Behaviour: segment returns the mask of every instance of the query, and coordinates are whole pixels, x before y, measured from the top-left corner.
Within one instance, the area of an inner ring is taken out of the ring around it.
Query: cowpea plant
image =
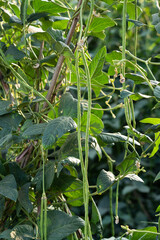
[[[135,1],[93,0],[65,1],[34,0],[11,1],[0,0],[0,73],[1,89],[0,112],[0,152],[0,239],[33,239],[56,240],[67,239],[71,240],[86,239],[130,239],[134,240],[143,239],[157,239],[160,234],[160,220],[157,229],[154,225],[145,229],[130,229],[129,224],[120,227],[125,232],[115,237],[115,226],[119,224],[120,218],[118,211],[119,194],[119,184],[126,178],[144,183],[142,179],[138,174],[145,171],[140,161],[148,156],[153,157],[158,151],[160,142],[159,133],[160,118],[145,118],[140,122],[152,124],[144,134],[136,129],[135,103],[143,99],[154,99],[154,108],[159,108],[160,85],[152,71],[153,66],[160,65],[158,61],[149,58],[145,60],[137,57],[138,39],[138,30],[146,24],[139,20],[144,8]],[[103,194],[109,194],[112,238],[103,238],[103,228],[102,217],[96,204],[95,197]],[[107,158],[107,171],[103,169],[99,171],[96,181],[96,185],[92,186],[88,177],[91,148],[96,154],[98,159]],[[119,111],[122,111],[125,119],[124,127],[127,131],[126,135],[119,132],[109,132],[104,125],[104,117],[107,112],[114,120]],[[111,52],[107,52],[105,41],[111,30],[118,27],[121,34],[120,46]],[[124,144],[124,155],[122,161],[118,164],[108,153],[107,149],[111,146],[120,142]],[[157,1],[157,12],[152,15],[152,26],[159,35],[159,6]],[[89,43],[93,38],[101,43],[93,57],[89,50]],[[134,44],[130,46],[128,31],[134,31]],[[139,86],[145,87],[149,93],[138,92]],[[155,134],[154,140],[149,136],[150,132]],[[159,172],[154,181],[160,180]],[[112,208],[115,199],[115,209]],[[159,205],[156,212],[160,211]],[[74,209],[83,209],[80,211]]]

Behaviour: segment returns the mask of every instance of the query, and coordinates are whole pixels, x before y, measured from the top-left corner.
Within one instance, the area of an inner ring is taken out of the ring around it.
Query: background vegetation
[[[160,176],[159,156],[160,106],[159,64],[160,52],[159,47],[160,21],[158,1],[128,0],[121,1],[109,0],[72,1],[12,0],[7,1],[1,0],[0,7],[0,153],[0,239],[41,239],[56,240],[67,239],[71,240],[84,239],[112,239],[153,240],[160,239],[160,222],[159,218],[160,206],[159,180]]]

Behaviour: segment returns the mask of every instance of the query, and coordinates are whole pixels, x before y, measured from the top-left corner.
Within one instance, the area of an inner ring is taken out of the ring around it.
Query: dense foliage
[[[0,239],[29,239],[53,240],[104,239],[129,239],[133,240],[144,239],[155,240],[160,238],[160,196],[158,185],[160,178],[159,156],[160,132],[160,93],[159,74],[160,56],[159,47],[160,21],[158,1],[117,0],[81,0],[77,1],[55,0],[0,0],[0,7],[0,154]]]

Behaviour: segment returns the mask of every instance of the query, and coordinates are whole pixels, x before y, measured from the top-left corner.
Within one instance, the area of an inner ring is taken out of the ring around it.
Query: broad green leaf
[[[133,80],[135,83],[136,84],[142,84],[140,83],[145,82],[145,79],[142,75],[133,73],[126,73],[125,76],[125,78]]]
[[[54,193],[59,195],[60,193],[64,193],[69,186],[75,181],[76,177],[66,174],[61,172],[59,176],[60,177],[55,176],[52,186],[52,189]]]
[[[67,8],[65,7],[63,7],[58,4],[54,2],[50,2],[39,0],[34,0],[33,5],[36,13],[37,12],[45,12],[50,14],[53,15],[60,13],[67,12]]]
[[[128,179],[136,181],[140,182],[144,182],[138,175],[134,174],[128,174],[124,177],[126,178],[130,178]]]
[[[115,181],[115,177],[113,173],[109,171],[105,171],[103,168],[98,176],[97,181],[97,192],[100,193],[101,193],[107,190]]]
[[[58,108],[59,116],[66,116],[74,118],[77,118],[77,108],[78,100],[74,98],[73,97],[69,92],[66,92],[66,93],[62,95],[60,102],[59,109]],[[81,103],[81,116],[83,113],[83,107]]]
[[[52,27],[55,29],[59,30],[63,30],[67,28],[69,20],[70,19],[67,20],[55,21],[52,23]]]
[[[20,18],[20,11],[19,7],[15,4],[10,2],[10,5],[15,15],[19,18]]]
[[[160,18],[159,13],[154,13],[156,14],[152,14],[152,23],[153,25],[157,25],[160,21]]]
[[[133,128],[134,129],[130,129],[130,127],[128,126],[123,127],[126,128],[128,133],[132,136],[133,136],[137,137],[140,143],[142,142],[151,143],[154,141],[147,135],[143,134],[137,130]]]
[[[160,212],[160,205],[159,205],[156,210],[156,212]]]
[[[101,142],[101,141],[107,144],[120,142],[124,142],[129,141],[127,142],[133,143],[133,139],[129,137],[129,139],[127,136],[123,135],[120,133],[107,133],[103,132],[101,133],[96,137],[98,137],[98,141]],[[134,143],[139,146],[140,146],[140,143],[138,141],[134,140]]]
[[[27,18],[27,22],[30,23],[39,19],[43,17],[45,17],[49,14],[45,12],[41,12],[39,13],[34,13],[30,14]]]
[[[52,240],[56,239],[57,240],[61,240],[65,238],[69,235],[73,233],[80,228],[82,228],[84,225],[84,220],[76,216],[71,216],[67,214],[64,212],[57,210],[53,210],[55,211],[48,211],[47,214],[47,224],[48,222],[47,229],[47,240]]]
[[[110,27],[112,27],[117,23],[109,17],[108,16],[102,17],[96,17],[94,16],[91,23],[89,27],[89,31],[98,32],[102,31],[107,28]]]
[[[160,178],[160,171],[156,176],[154,180],[154,182],[159,180]]]
[[[147,227],[144,229],[139,229],[144,231],[144,233],[138,232],[134,232],[132,238],[131,236],[131,240],[138,240],[142,239],[149,240],[155,240],[157,239],[157,235],[152,233],[147,233],[147,231],[153,232],[157,233],[157,229],[154,225],[154,227]]]
[[[91,114],[90,129],[90,133],[93,134],[97,134],[101,133],[104,127],[104,125],[101,119],[96,116],[97,115]],[[87,111],[86,113],[85,111],[81,119],[81,130],[85,132],[86,130],[87,115]]]
[[[155,27],[156,30],[159,35],[160,33],[160,18],[159,13],[154,13],[156,14],[152,14],[152,23]]]
[[[155,143],[155,145],[150,155],[150,158],[154,156],[157,151],[159,150],[160,140],[160,133],[158,132],[156,133],[155,134],[155,139],[157,139]]]
[[[157,125],[153,125],[147,129],[146,133],[154,132],[155,133],[160,131],[160,124],[155,124]]]
[[[18,186],[21,186],[30,181],[30,176],[26,174],[22,168],[20,168],[20,166],[15,162],[9,162],[8,165],[9,169],[9,173],[13,175],[15,178],[16,182]],[[21,156],[20,154],[19,156]],[[23,152],[22,153],[23,155]]]
[[[104,111],[102,110],[99,109],[103,109],[101,108],[103,107],[99,104],[97,103],[93,104],[95,103],[91,104],[93,105],[93,108],[91,111],[92,113],[101,119],[102,119]],[[99,110],[96,109],[94,109],[94,108],[98,108]]]
[[[17,26],[18,28],[22,28],[23,27],[23,23],[22,22],[17,16],[13,15],[14,16],[11,16],[9,20],[9,24],[12,26]]]
[[[160,124],[160,118],[146,118],[142,120],[140,120],[140,122],[144,123],[155,124],[153,125]]]
[[[0,116],[1,116],[5,114],[7,114],[12,111],[11,102],[12,101],[8,101],[0,100]]]
[[[57,170],[57,176],[58,178],[61,171],[63,168],[63,167],[68,166],[78,166],[80,164],[80,160],[78,158],[72,157],[67,157],[66,159],[62,160],[58,163]]]
[[[14,176],[10,174],[10,175],[5,176],[0,182],[0,194],[7,198],[8,198],[16,202],[18,196],[17,187],[17,186]]]
[[[99,38],[99,39],[104,40],[106,36],[105,33],[105,31],[95,32],[91,31],[89,34],[89,35]]]
[[[84,204],[83,199],[83,182],[81,180],[77,179],[75,179],[73,183],[65,190],[64,194],[67,198],[67,202],[72,206],[82,206]]]
[[[120,94],[121,98],[131,97],[129,98],[135,101],[137,101],[144,98],[146,99],[151,98],[153,97],[151,96],[139,93],[134,93],[127,90],[123,90],[123,92],[122,90]]]
[[[122,53],[119,51],[115,50],[110,53],[107,53],[106,56],[106,61],[112,64],[113,66],[114,64],[114,62],[112,61],[117,60],[121,60],[122,58]]]
[[[63,42],[60,41],[56,42],[55,47],[55,48],[58,53],[59,54],[65,56],[65,57],[74,59],[75,57],[72,51],[68,45]]]
[[[10,61],[9,59],[11,55],[14,59],[14,60],[19,61],[25,57],[25,53],[17,49],[14,45],[10,45],[6,52],[5,51],[6,58]]]
[[[47,29],[47,32],[52,38],[55,43],[57,42],[55,41],[58,41],[63,42],[64,40],[63,35],[62,34],[64,33],[60,30],[56,30],[50,27]],[[69,46],[65,45],[63,46],[59,46],[62,48],[67,46],[67,47]]]
[[[57,56],[56,54],[52,54],[48,56],[43,58],[43,59],[40,60],[40,63],[43,67],[43,65],[54,66],[55,66],[56,62]]]
[[[134,3],[128,2],[127,5],[127,12],[129,15],[130,20],[129,18],[129,20],[135,21],[136,20],[135,17],[135,11],[133,11],[134,7],[135,7]],[[142,11],[142,10],[138,5],[137,7],[137,17],[139,17]],[[135,24],[137,26],[134,21],[133,23],[129,23],[129,29],[131,29],[134,25]]]
[[[135,20],[131,19],[127,19],[127,21],[132,23],[136,26],[138,27],[145,26],[145,24],[140,21]]]
[[[27,139],[34,139],[39,138],[42,134],[43,136],[43,133],[46,127],[47,127],[47,123],[33,124],[32,122],[31,126],[28,127],[22,134],[23,137]]]
[[[103,227],[101,215],[97,206],[93,198],[91,198],[92,202],[92,207],[91,222],[92,232],[93,234],[97,232],[97,228],[99,233],[100,231],[102,232]],[[94,230],[95,228],[95,232]]]
[[[9,129],[11,131],[16,131],[19,125],[23,119],[23,117],[17,113],[10,113],[12,114],[7,114],[3,116],[0,117],[0,127],[7,129]]]
[[[32,211],[33,207],[33,206],[30,200],[29,199],[29,191],[30,183],[25,183],[27,184],[23,185],[19,191],[18,195],[18,199],[22,207],[29,213]]]
[[[135,153],[133,152],[127,156],[119,165],[118,164],[116,168],[120,173],[122,175],[126,175],[130,173],[132,173],[137,170],[136,163],[137,160],[138,162],[138,158],[137,158]]]
[[[154,89],[154,96],[159,99],[160,99],[160,86],[158,84]]]
[[[102,71],[105,59],[106,51],[106,47],[102,47],[104,48],[101,48],[93,59],[89,66],[90,76],[91,78],[95,78],[103,73],[102,72]]]
[[[65,142],[62,146],[60,150],[59,150],[57,154],[60,161],[64,159],[69,157],[68,156],[72,157],[79,158],[78,142],[77,133],[76,131],[75,133],[71,133],[67,138]],[[99,158],[100,160],[102,156],[102,154],[101,149],[95,137],[89,136],[89,147],[95,150],[96,151]],[[85,133],[81,133],[81,142],[83,150],[84,150],[85,144]]]
[[[31,225],[23,224],[25,225],[19,225],[11,229],[6,230],[4,231],[0,234],[0,238],[2,238],[7,240],[18,239],[16,240],[20,239],[22,240],[35,239],[35,236],[33,228]]]
[[[70,131],[75,129],[77,126],[76,124],[71,117],[62,116],[53,120],[48,123],[46,128],[45,129],[42,139],[42,143],[45,149],[51,148],[56,141],[66,133]]]
[[[45,179],[44,184],[45,182],[45,190],[48,190],[51,186],[52,183],[54,179],[54,176],[55,170],[53,161],[48,161],[46,165],[45,163],[45,172],[44,170]],[[33,180],[32,183],[36,185],[36,191],[42,191],[43,179],[43,165],[38,171],[36,174],[36,175]]]
[[[11,142],[12,138],[12,134],[8,134],[0,138],[0,148],[2,148],[2,149],[6,147],[9,142]]]
[[[27,15],[28,1],[29,0],[22,0],[21,3],[21,12],[20,16],[23,23],[24,26],[26,21]]]

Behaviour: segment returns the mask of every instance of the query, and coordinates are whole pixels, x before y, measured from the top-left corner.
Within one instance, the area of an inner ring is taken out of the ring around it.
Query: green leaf
[[[146,133],[154,132],[155,133],[160,131],[160,124],[155,124],[157,125],[153,125],[147,129]]]
[[[74,118],[77,118],[77,108],[78,100],[74,98],[73,97],[69,92],[66,92],[66,93],[62,95],[60,102],[59,109],[58,108],[59,116],[66,116]],[[81,103],[81,116],[83,113],[83,107]]]
[[[104,125],[101,119],[96,116],[97,115],[91,114],[90,129],[90,133],[93,134],[97,134],[101,133],[104,127]],[[84,113],[81,119],[81,130],[85,132],[86,128],[87,116],[87,112],[84,112]]]
[[[158,132],[156,133],[155,134],[155,139],[157,139],[155,143],[155,145],[150,155],[150,158],[154,156],[157,151],[159,150],[160,140],[160,133]]]
[[[14,176],[10,174],[10,175],[5,176],[0,182],[0,194],[7,198],[8,198],[16,202],[18,196],[17,187],[17,186]]]
[[[35,239],[35,236],[33,228],[31,225],[23,224],[25,225],[19,225],[11,229],[6,230],[4,231],[0,234],[0,238],[2,238],[8,240],[17,239],[26,240],[31,239]]]
[[[53,15],[60,13],[67,12],[67,8],[65,7],[63,7],[58,4],[54,2],[50,2],[39,0],[34,0],[33,5],[36,13],[37,12],[45,12],[50,14]]]
[[[22,122],[23,118],[22,116],[17,113],[13,113],[11,114],[7,114],[0,118],[0,126],[6,128],[13,130],[11,131],[16,131],[20,123]]]
[[[83,182],[81,180],[77,179],[75,179],[71,185],[65,190],[64,194],[67,198],[67,202],[72,206],[82,206],[84,204],[83,197]]]
[[[113,173],[109,171],[105,171],[103,168],[98,176],[97,181],[97,192],[100,193],[101,193],[107,190],[115,181],[115,177]]]
[[[62,146],[60,150],[59,150],[57,155],[58,155],[59,160],[63,160],[64,159],[69,157],[67,156],[73,156],[71,157],[79,158],[78,142],[77,133],[78,132],[73,132],[75,133],[71,133],[67,138],[65,142]],[[101,149],[97,142],[96,138],[89,136],[89,144],[90,148],[94,149],[96,151],[99,158],[100,160],[102,156],[102,154]],[[84,151],[85,141],[85,133],[81,133],[81,144]]]
[[[156,210],[156,212],[160,212],[160,205],[159,205]]]
[[[136,181],[140,182],[144,182],[138,175],[134,174],[128,174],[124,177],[126,178],[130,178],[128,179]]]
[[[45,163],[45,169],[44,173],[45,181],[44,180],[45,186],[45,190],[48,190],[51,186],[54,179],[54,176],[55,170],[53,161],[48,161],[46,165]],[[42,191],[43,179],[43,165],[38,171],[35,176],[32,183],[36,185],[36,191]]]
[[[106,36],[104,31],[96,32],[91,31],[89,34],[90,35],[98,38],[102,40],[104,40]]]
[[[134,7],[135,7],[134,3],[129,3],[128,1],[127,6],[127,13],[129,14],[129,18],[131,18],[128,20],[133,19],[131,21],[133,22],[129,22],[128,26],[130,30],[134,25],[135,24],[137,26],[135,23],[136,22],[135,19],[136,21],[135,11],[133,11]],[[142,11],[142,10],[138,5],[137,7],[137,19],[139,17]],[[138,20],[137,22],[139,22]]]
[[[132,23],[136,26],[138,27],[145,26],[145,24],[139,21],[130,19],[127,19],[127,21]]]
[[[67,157],[66,159],[62,160],[58,163],[57,170],[57,176],[58,178],[61,171],[63,168],[63,167],[70,166],[78,166],[80,164],[80,160],[78,158],[72,157]]]
[[[24,24],[25,24],[27,16],[27,15],[28,1],[29,0],[22,0],[21,3],[21,12],[20,16],[24,26]]]
[[[146,118],[142,120],[140,120],[140,122],[144,123],[155,124],[153,125],[160,124],[160,118]]]
[[[93,198],[91,198],[92,202],[92,211],[91,222],[95,224],[99,223],[99,221],[102,227],[102,219],[100,213],[96,204]]]
[[[127,156],[119,165],[118,164],[116,168],[120,173],[122,175],[126,175],[130,173],[132,173],[137,170],[136,163],[136,161],[139,161],[137,157],[136,156],[135,152],[133,152]]]
[[[29,191],[30,183],[25,183],[27,184],[23,185],[19,191],[18,195],[18,199],[22,207],[29,213],[32,211],[33,207],[33,206],[30,200],[29,199]]]
[[[154,180],[154,182],[160,180],[160,171],[156,176]]]
[[[107,53],[106,56],[106,61],[112,64],[113,66],[114,64],[114,62],[112,61],[117,60],[121,60],[122,58],[122,53],[119,51],[115,50],[110,53]]]
[[[14,45],[10,45],[6,52],[5,53],[6,57],[10,63],[10,57],[12,56],[13,57],[15,61],[19,61],[25,57],[25,53],[17,49]]]
[[[8,163],[9,171],[9,172],[11,175],[12,173],[15,178],[16,182],[18,186],[21,186],[30,181],[30,176],[26,174],[22,168],[20,168],[20,166],[15,162],[10,162]],[[17,158],[16,160],[18,161]]]
[[[159,99],[160,99],[160,86],[158,84],[154,89],[154,96]]]
[[[144,233],[138,232],[134,232],[132,238],[131,236],[131,240],[138,240],[142,239],[149,240],[155,240],[157,239],[157,235],[152,233],[147,233],[147,231],[153,232],[157,233],[157,228],[155,227],[147,227],[143,229],[139,229],[144,231]]]
[[[159,13],[154,13],[156,14],[152,14],[152,23],[153,25],[157,25],[160,21],[160,18]]]
[[[39,19],[43,17],[45,17],[49,14],[48,13],[42,12],[38,13],[34,13],[30,14],[27,18],[27,23],[30,23]]]
[[[56,51],[61,55],[65,56],[65,57],[74,59],[75,57],[72,51],[68,45],[61,41],[57,41],[59,42],[56,42],[55,47]]]
[[[56,239],[57,240],[61,240],[65,238],[69,235],[73,233],[80,228],[82,228],[84,225],[84,220],[76,216],[71,216],[61,211],[55,210],[53,211],[48,211],[47,216],[48,219],[47,220],[48,224],[47,229],[48,236],[47,239],[50,240]]]
[[[34,139],[39,138],[39,136],[43,135],[45,129],[47,125],[47,123],[33,124],[32,122],[32,125],[27,128],[22,134],[23,137],[27,139]]]
[[[52,186],[52,189],[54,193],[59,195],[60,193],[64,193],[69,186],[73,183],[76,178],[76,177],[69,175],[66,174],[61,172],[59,176],[60,177],[55,176]]]
[[[129,141],[127,142],[133,143],[133,139],[129,137],[129,139],[127,136],[123,135],[122,134],[118,132],[119,133],[107,133],[103,132],[101,133],[96,137],[98,137],[98,141],[101,142],[101,141],[107,144],[120,142],[124,142]],[[134,139],[134,143],[139,146],[140,146],[140,143],[135,140]]]
[[[55,43],[58,41],[63,42],[64,41],[63,34],[62,36],[63,32],[60,30],[56,30],[50,27],[47,29],[47,32],[52,38]],[[65,45],[64,47],[67,46],[68,48],[68,45]],[[63,49],[63,45],[62,47]]]
[[[106,47],[102,47],[104,48],[101,48],[93,59],[89,66],[90,76],[92,78],[94,78],[102,74],[102,71],[105,59],[106,51]]]
[[[10,141],[11,143],[12,138],[12,134],[8,134],[0,138],[0,147],[1,149],[6,148],[6,147],[9,143]]]
[[[109,17],[108,16],[102,17],[96,17],[94,16],[91,23],[89,27],[89,31],[98,32],[102,31],[107,28],[110,27],[114,26],[117,23]]]
[[[133,73],[126,73],[125,76],[125,78],[133,80],[135,83],[136,84],[142,84],[140,83],[145,82],[145,79],[142,75]]]
[[[12,111],[11,102],[12,101],[8,101],[0,100],[0,116],[1,116],[5,114],[7,114]]]
[[[70,131],[75,129],[77,126],[76,124],[71,117],[61,116],[49,122],[46,128],[45,129],[42,139],[42,143],[45,149],[51,148],[56,141],[66,133]]]
[[[102,119],[104,111],[102,110],[100,110],[92,109],[91,112],[95,115],[101,119]],[[103,109],[102,108],[102,106],[100,104],[96,103],[91,105],[93,105],[93,108]]]

